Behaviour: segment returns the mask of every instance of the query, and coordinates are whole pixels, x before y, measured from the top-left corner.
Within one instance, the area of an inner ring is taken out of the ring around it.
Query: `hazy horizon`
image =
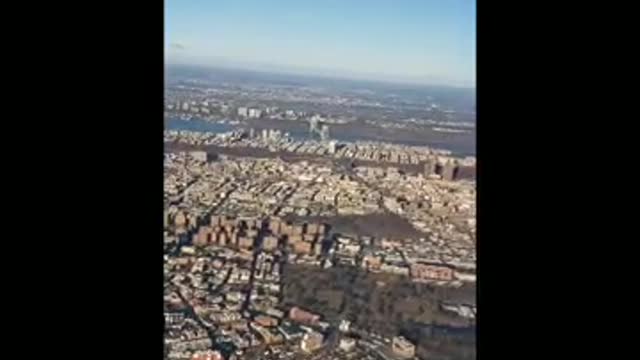
[[[424,87],[428,87],[432,86],[474,90],[476,90],[475,84],[462,84],[434,81],[419,81],[419,79],[406,79],[382,76],[379,74],[372,74],[352,73],[327,69],[308,69],[300,67],[288,67],[280,65],[268,64],[251,64],[236,62],[231,60],[204,62],[178,61],[167,59],[165,62],[165,67],[170,67],[174,66],[206,68],[214,71],[219,70],[242,71],[269,74],[287,75],[294,76],[341,80],[348,81],[360,81],[393,85],[400,85]]]
[[[475,0],[404,0],[400,1],[382,0],[323,1],[287,0],[262,1],[254,0],[223,0],[214,2],[198,0],[165,0],[165,59],[168,63],[244,69],[256,71],[270,71],[305,75],[426,85],[442,85],[475,88]]]

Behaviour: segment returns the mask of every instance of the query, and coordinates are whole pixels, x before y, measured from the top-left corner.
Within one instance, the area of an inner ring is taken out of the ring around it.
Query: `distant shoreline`
[[[375,78],[374,74],[366,74],[356,73],[346,74],[341,71],[333,69],[293,69],[278,65],[270,64],[243,64],[236,60],[226,59],[222,61],[234,64],[215,63],[211,62],[207,63],[203,62],[199,63],[191,62],[180,62],[166,58],[165,65],[165,71],[170,71],[170,69],[188,68],[202,70],[215,71],[243,72],[268,75],[289,76],[311,79],[320,79],[326,81],[334,80],[343,81],[363,82],[391,86],[411,87],[422,88],[437,87],[464,90],[476,92],[476,85],[463,82],[439,81],[435,80],[425,81],[411,81],[407,79]]]
[[[452,155],[461,157],[470,156],[475,156],[475,130],[464,133],[445,133],[430,129],[421,130],[384,128],[375,127],[358,124],[332,124],[330,132],[336,140],[348,142],[363,141],[377,141],[412,146],[424,146],[451,151]],[[303,139],[308,138],[308,126],[306,122],[265,119],[243,121],[238,125],[223,124],[211,122],[196,118],[188,121],[178,119],[174,117],[170,117],[165,120],[165,130],[186,130],[200,132],[210,132],[217,133],[242,128],[253,128],[257,131],[264,129],[276,129],[291,133],[292,137]]]

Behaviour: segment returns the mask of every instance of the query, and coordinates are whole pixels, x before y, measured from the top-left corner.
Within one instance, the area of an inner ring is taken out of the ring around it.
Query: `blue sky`
[[[246,67],[268,67],[320,74],[337,75],[376,79],[475,86],[476,58],[476,0],[165,0],[165,52],[168,62],[192,63]]]

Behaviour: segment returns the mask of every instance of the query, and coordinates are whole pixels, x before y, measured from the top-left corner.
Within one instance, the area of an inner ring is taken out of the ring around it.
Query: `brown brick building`
[[[445,266],[433,265],[421,264],[417,263],[411,265],[410,270],[411,277],[415,280],[436,280],[449,281],[453,280],[454,276],[454,271],[450,268]]]

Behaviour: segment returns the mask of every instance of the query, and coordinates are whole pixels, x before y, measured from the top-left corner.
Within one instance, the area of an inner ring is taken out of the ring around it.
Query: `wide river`
[[[169,117],[165,122],[165,126],[167,130],[185,130],[197,132],[206,132],[221,133],[230,131],[244,127],[242,124],[236,125],[225,123],[220,123],[210,122],[199,119],[192,119],[187,121],[174,117]],[[398,141],[399,144],[418,146],[431,146],[437,148],[445,149],[451,151],[454,155],[465,156],[474,155],[476,151],[469,146],[460,147],[455,144],[448,144],[445,139],[436,143],[431,143],[419,141]],[[374,141],[378,140],[362,135],[342,134],[335,132],[331,132],[330,137],[336,140],[345,142],[366,141]],[[310,135],[306,130],[287,130],[291,138],[302,140],[309,139]]]

